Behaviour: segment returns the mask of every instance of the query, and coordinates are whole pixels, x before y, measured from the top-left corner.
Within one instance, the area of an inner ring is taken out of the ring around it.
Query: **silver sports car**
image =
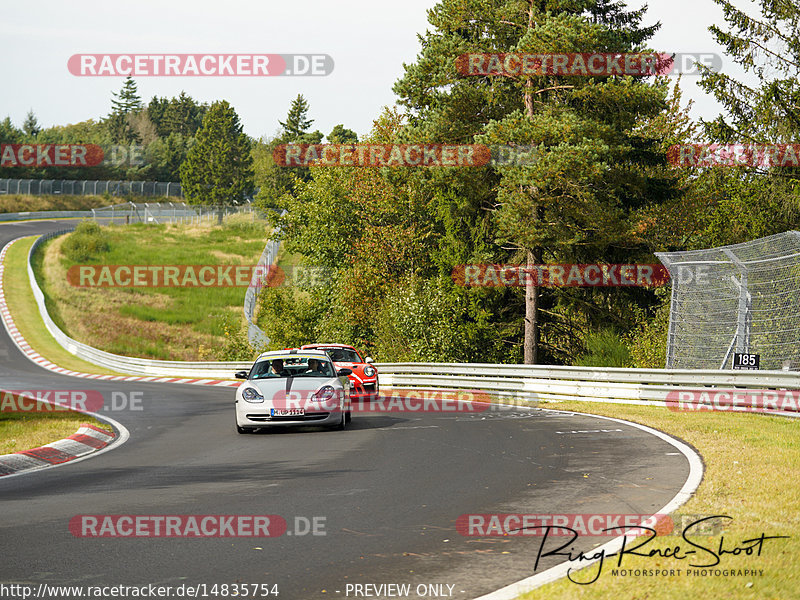
[[[294,425],[316,425],[342,429],[351,418],[349,369],[344,368],[337,371],[329,356],[323,351],[293,349],[263,353],[258,357],[250,370],[237,372],[236,377],[245,380],[236,391],[236,429],[239,434],[248,433],[260,428]]]

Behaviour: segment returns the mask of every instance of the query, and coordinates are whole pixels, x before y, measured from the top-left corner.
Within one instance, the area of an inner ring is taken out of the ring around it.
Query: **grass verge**
[[[228,218],[222,227],[211,224],[193,225],[149,225],[111,226],[102,228],[103,247],[78,260],[69,258],[70,250],[65,247],[73,234],[49,241],[33,258],[34,270],[45,294],[52,319],[71,337],[97,348],[121,355],[161,360],[236,360],[250,358],[240,342],[246,335],[242,308],[246,287],[115,287],[77,288],[68,283],[67,272],[70,267],[82,264],[127,265],[254,265],[263,249],[267,235],[265,222],[252,222],[237,215]]]
[[[122,375],[79,359],[62,348],[47,330],[42,320],[29,283],[27,271],[27,258],[29,250],[36,238],[30,237],[15,242],[6,254],[4,279],[3,284],[7,304],[17,327],[27,342],[40,354],[52,362],[64,368],[80,372],[99,374]]]
[[[72,411],[57,412],[15,413],[0,412],[0,454],[8,454],[41,446],[67,437],[75,433],[82,424],[88,423],[112,432],[112,427],[89,416]]]
[[[694,496],[676,512],[681,514],[730,515],[719,535],[689,537],[706,548],[718,549],[721,542],[725,549],[751,545],[742,542],[762,535],[792,536],[788,539],[765,540],[760,555],[722,555],[720,563],[712,569],[734,569],[763,570],[763,576],[686,575],[690,563],[707,564],[714,561],[710,554],[700,551],[684,560],[674,558],[625,556],[621,569],[641,571],[639,575],[614,575],[612,569],[617,567],[616,557],[606,559],[600,578],[590,585],[578,585],[564,579],[520,596],[517,600],[545,600],[586,598],[615,600],[693,598],[765,598],[784,599],[800,597],[800,572],[797,568],[797,558],[800,554],[800,487],[797,482],[800,469],[800,421],[788,418],[714,412],[680,413],[654,407],[573,402],[539,403],[540,407],[615,417],[650,426],[677,437],[693,445],[703,457],[706,469],[703,481]],[[660,536],[649,543],[645,550],[672,548],[679,544],[684,551],[693,549],[678,536]],[[573,577],[581,581],[591,580],[598,571],[594,564]],[[643,570],[675,570],[668,576],[642,575]],[[520,579],[532,574],[520,574]]]

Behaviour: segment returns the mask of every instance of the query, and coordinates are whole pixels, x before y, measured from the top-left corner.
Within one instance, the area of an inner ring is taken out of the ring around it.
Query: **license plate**
[[[270,411],[270,415],[274,417],[275,416],[304,416],[304,409],[300,408],[296,409],[279,409],[271,408]]]

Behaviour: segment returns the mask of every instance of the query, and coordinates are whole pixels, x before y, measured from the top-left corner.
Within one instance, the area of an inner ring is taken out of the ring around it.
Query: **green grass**
[[[41,446],[64,438],[74,434],[84,422],[109,431],[113,431],[110,425],[101,422],[89,416],[71,411],[55,413],[48,413],[44,412],[31,414],[13,413],[0,413],[0,454],[13,453]]]
[[[27,342],[42,356],[64,368],[84,373],[120,375],[121,374],[97,366],[79,359],[62,348],[46,329],[40,315],[29,284],[27,269],[27,258],[29,250],[36,238],[30,237],[15,242],[5,256],[4,290],[7,304],[16,325]]]
[[[183,288],[74,288],[66,282],[66,271],[75,264],[140,265],[254,265],[263,250],[267,236],[267,228],[263,221],[253,222],[248,214],[228,218],[222,227],[211,224],[197,225],[114,225],[103,228],[109,249],[80,263],[67,259],[61,252],[64,237],[47,242],[34,256],[34,270],[46,296],[49,311],[55,322],[73,338],[109,352],[130,356],[166,360],[225,360],[219,350],[225,342],[226,329],[236,328],[243,320],[242,309],[246,287]]]
[[[733,517],[720,534],[702,540],[705,547],[716,547],[724,535],[726,548],[731,548],[743,541],[761,535],[789,535],[789,540],[767,540],[761,556],[724,556],[719,568],[764,569],[763,577],[687,577],[684,572],[691,560],[626,556],[623,567],[633,569],[683,569],[682,574],[664,577],[614,577],[611,572],[611,561],[607,560],[600,578],[592,585],[577,585],[563,579],[521,596],[520,600],[544,599],[663,600],[678,598],[765,598],[784,599],[800,597],[800,572],[797,568],[797,558],[800,554],[800,487],[797,482],[800,469],[800,423],[795,419],[744,414],[709,413],[678,413],[651,407],[572,402],[540,403],[542,407],[616,417],[647,425],[673,435],[693,445],[702,456],[706,469],[702,483],[693,497],[677,511],[684,514],[725,514]],[[671,536],[656,538],[647,549],[671,547],[683,540]],[[576,575],[580,580],[591,579],[596,572],[596,567],[588,567],[586,573]]]

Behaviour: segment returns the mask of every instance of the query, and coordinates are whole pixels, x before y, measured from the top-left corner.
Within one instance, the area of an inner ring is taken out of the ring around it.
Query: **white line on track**
[[[588,415],[593,417],[624,424],[654,435],[675,447],[680,453],[684,455],[689,463],[690,471],[686,481],[677,494],[662,508],[653,514],[669,514],[687,502],[699,486],[703,475],[703,466],[701,458],[691,447],[667,434],[647,426],[611,417],[596,415]],[[535,575],[531,576],[479,597],[474,600],[512,600],[523,594],[564,577],[571,570],[575,571],[588,567],[599,559],[589,561],[585,559],[579,568],[569,562],[562,563]],[[608,555],[620,549],[622,542],[626,536],[622,535],[599,547],[591,549],[596,553],[603,551]],[[551,410],[556,413],[566,411],[558,411],[554,409],[542,409],[537,410]],[[574,415],[583,415],[588,413],[568,413]]]

